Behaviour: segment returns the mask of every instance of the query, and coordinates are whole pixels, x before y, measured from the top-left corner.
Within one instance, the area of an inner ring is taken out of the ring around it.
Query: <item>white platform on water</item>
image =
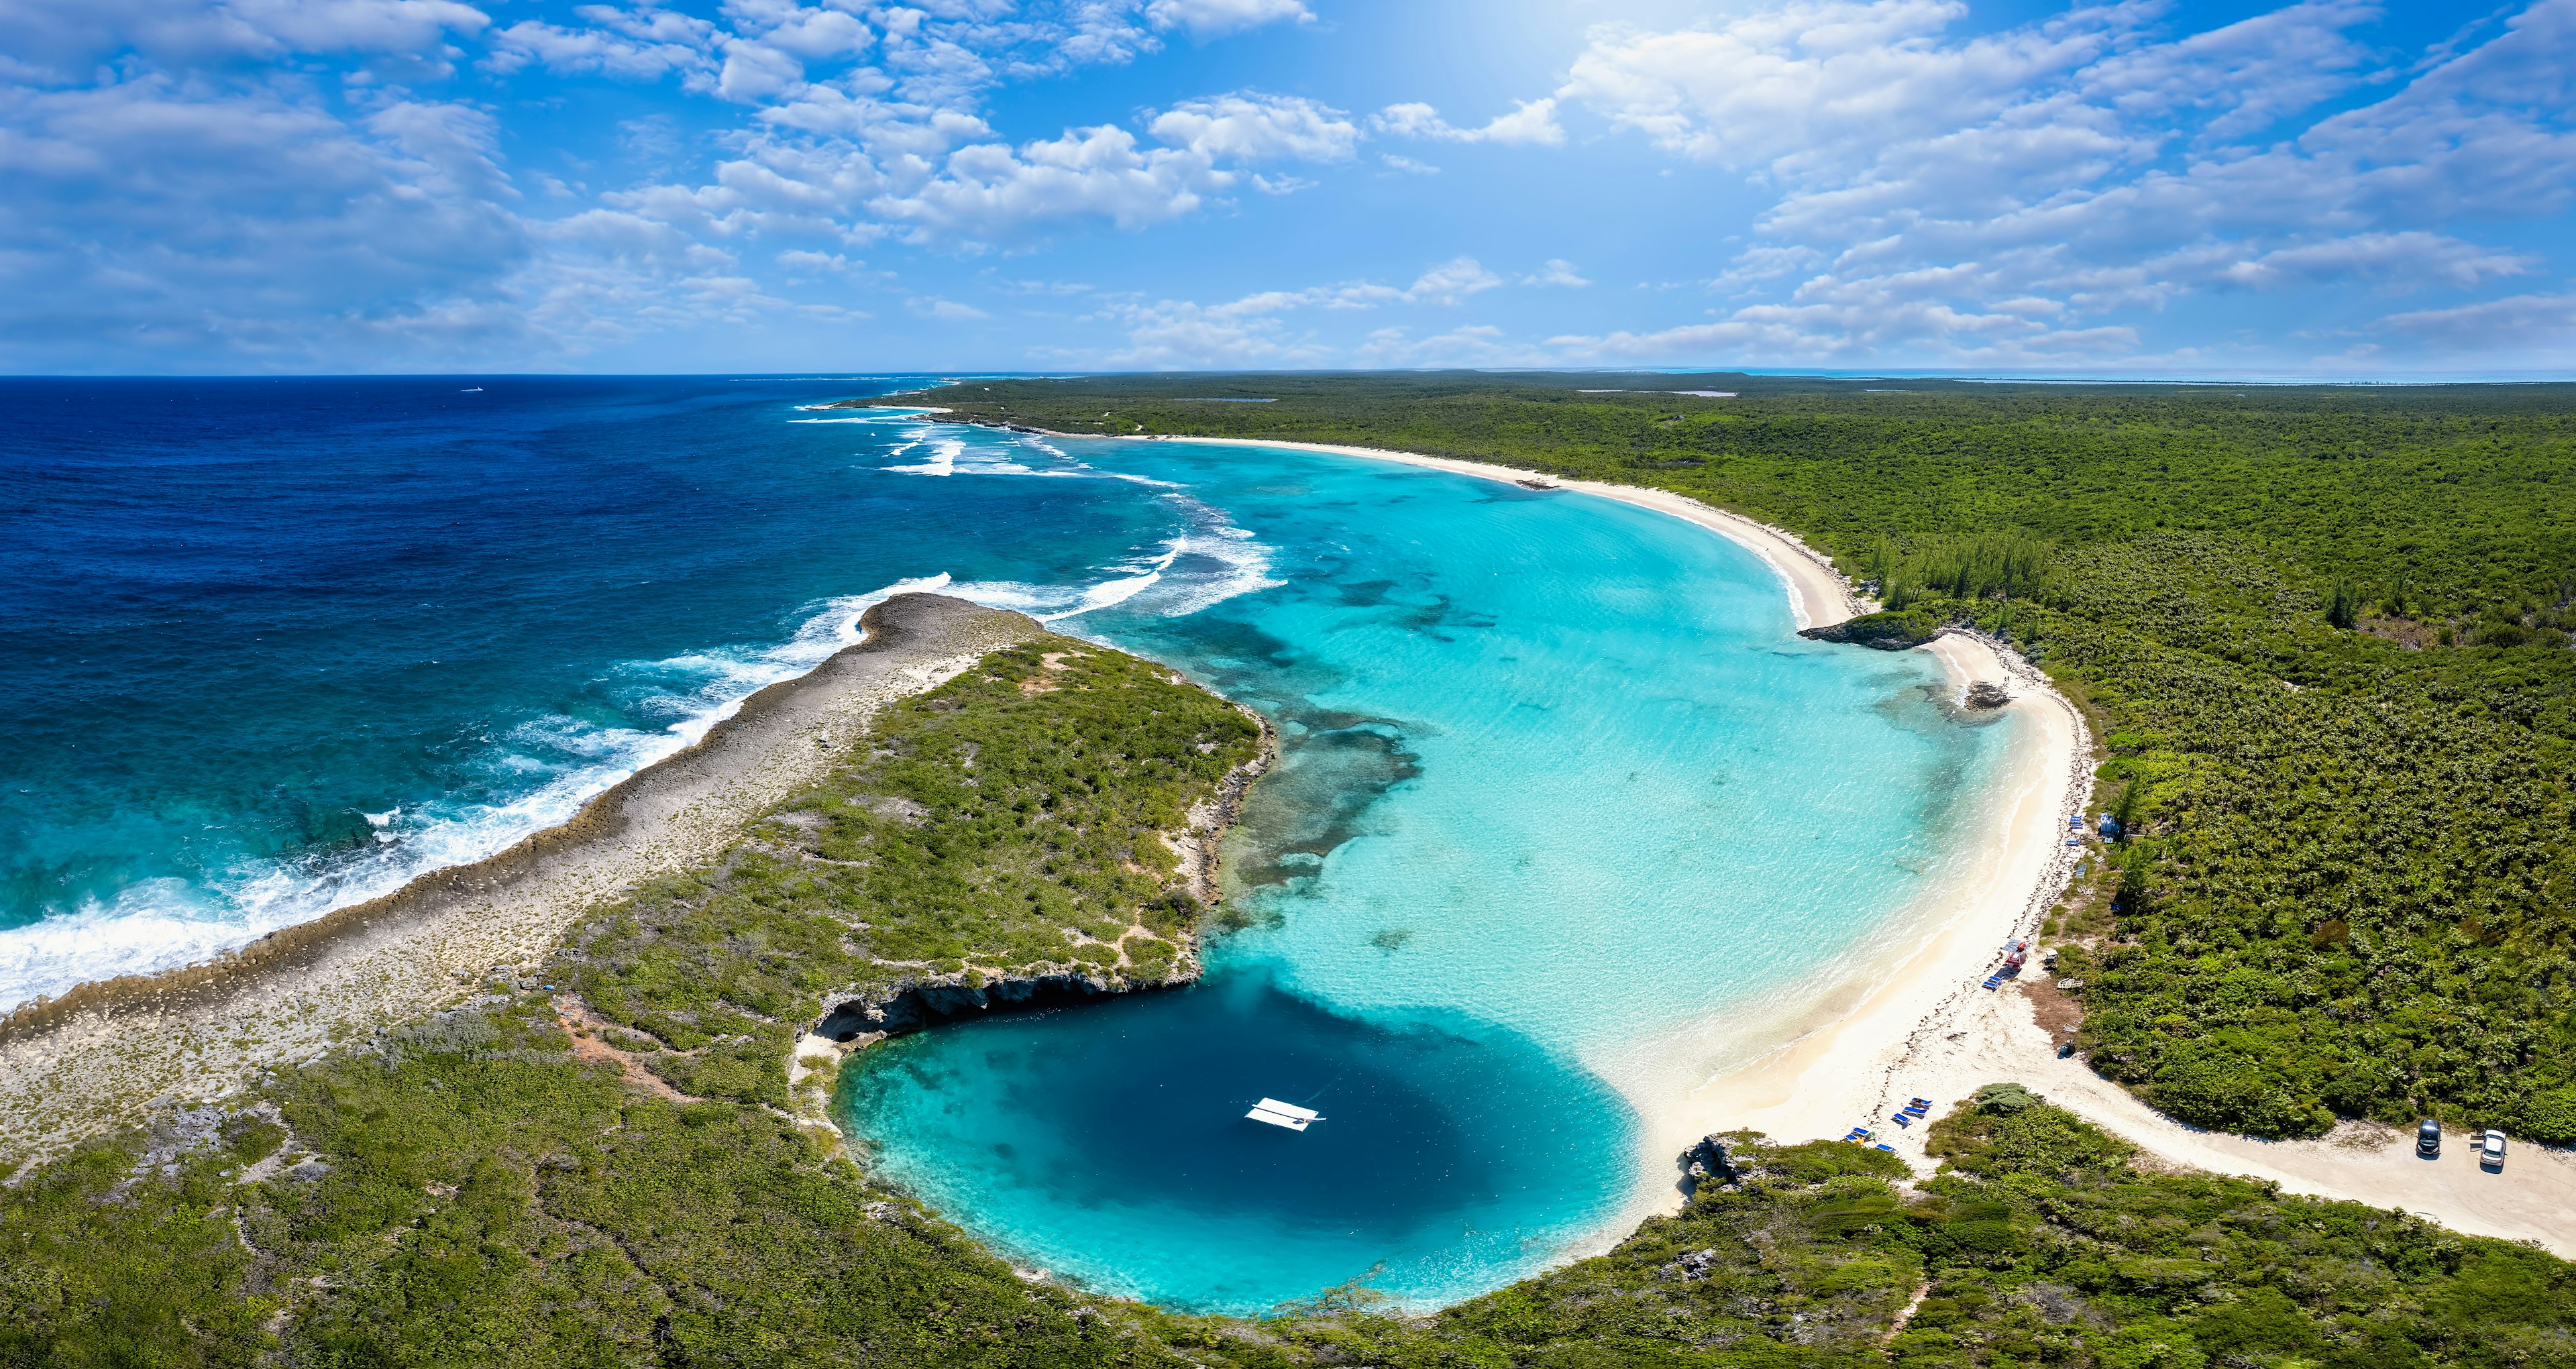
[[[1305,1131],[1312,1122],[1323,1120],[1319,1112],[1270,1098],[1264,1097],[1246,1114],[1248,1118],[1299,1132]]]

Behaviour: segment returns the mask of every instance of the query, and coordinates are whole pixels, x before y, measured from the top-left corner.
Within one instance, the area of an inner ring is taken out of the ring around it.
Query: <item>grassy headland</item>
[[[1181,960],[1195,915],[1164,834],[1258,752],[1258,730],[1236,710],[1145,662],[1058,638],[1004,650],[918,702],[887,708],[818,786],[785,802],[719,862],[584,921],[557,956],[468,1006],[275,1075],[250,1092],[93,1143],[0,1185],[0,1365],[1065,1366],[1812,1369],[1860,1365],[2285,1366],[2576,1366],[2576,1266],[2505,1242],[2462,1239],[2395,1213],[2288,1197],[2257,1183],[2142,1168],[2123,1144],[2010,1086],[1989,1090],[1936,1128],[1944,1173],[1917,1186],[1890,1155],[1837,1142],[1782,1146],[1739,1135],[1680,1215],[1652,1220],[1613,1251],[1424,1319],[1394,1316],[1349,1289],[1261,1321],[1181,1317],[1023,1279],[953,1227],[871,1182],[812,1113],[835,1057],[792,1058],[799,1031],[832,1004],[1081,973],[1102,987],[1155,982]]]
[[[783,802],[714,865],[655,885],[579,924],[556,956],[468,1006],[273,1077],[221,1105],[180,1111],[19,1174],[0,1199],[0,1364],[656,1364],[660,1363],[1109,1364],[1131,1353],[1140,1312],[1026,1284],[955,1230],[865,1181],[817,1114],[839,1060],[828,1050],[791,1062],[798,1038],[837,1004],[899,1002],[925,985],[962,994],[1045,979],[1107,991],[1185,975],[1199,909],[1170,843],[1261,749],[1260,726],[1236,708],[1145,661],[1060,637],[997,651],[938,691],[887,707],[822,783]]]
[[[2257,1134],[2316,1135],[2342,1116],[2442,1118],[2576,1143],[2576,651],[2576,387],[2059,387],[1661,375],[1306,375],[983,381],[901,397],[970,419],[1074,432],[1197,435],[1361,445],[1508,464],[1674,490],[1790,529],[1878,591],[1890,611],[1847,625],[1851,637],[1899,646],[1956,623],[2008,637],[2087,709],[2103,742],[2107,802],[2134,833],[2051,931],[2070,942],[2065,974],[2084,982],[2082,1044],[2096,1067],[2185,1121]]]

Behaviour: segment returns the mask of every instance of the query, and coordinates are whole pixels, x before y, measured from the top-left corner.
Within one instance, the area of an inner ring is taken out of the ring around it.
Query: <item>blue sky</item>
[[[2576,0],[2466,7],[2359,2],[2041,4],[2034,0],[971,0],[0,0],[0,368],[18,372],[1024,370],[1404,366],[1723,366],[2054,373],[2394,376],[2576,374]]]

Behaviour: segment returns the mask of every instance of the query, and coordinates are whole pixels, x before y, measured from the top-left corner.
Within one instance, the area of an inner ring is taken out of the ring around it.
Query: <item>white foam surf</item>
[[[762,687],[802,675],[863,636],[859,621],[868,609],[897,593],[944,590],[951,580],[946,573],[897,581],[862,594],[832,598],[810,607],[786,640],[622,664],[614,672],[633,678],[645,711],[671,718],[659,727],[607,727],[558,713],[514,726],[480,765],[514,798],[487,804],[430,799],[362,815],[372,839],[366,846],[307,854],[292,860],[248,860],[195,886],[179,878],[145,881],[71,912],[0,931],[0,1011],[84,982],[187,965],[341,908],[392,893],[424,873],[489,858],[532,833],[569,821],[590,800],[629,776],[692,745]]]
[[[563,823],[612,785],[698,741],[762,687],[804,674],[862,636],[859,620],[869,608],[898,592],[939,591],[1057,625],[1111,610],[1177,618],[1283,582],[1272,577],[1271,549],[1171,481],[1094,467],[1039,439],[923,423],[917,410],[859,418],[790,421],[908,423],[884,455],[901,456],[929,447],[928,459],[876,468],[920,477],[991,476],[1111,479],[1160,489],[1179,525],[1177,531],[1073,584],[956,580],[944,572],[808,605],[785,640],[717,647],[614,666],[630,716],[650,719],[649,725],[616,727],[556,713],[511,726],[480,763],[499,799],[484,804],[457,797],[415,799],[362,815],[364,838],[344,847],[285,859],[255,858],[196,883],[173,878],[136,883],[111,899],[0,932],[0,1010],[88,981],[190,964],[340,908],[392,893],[424,873],[489,858],[532,833]]]

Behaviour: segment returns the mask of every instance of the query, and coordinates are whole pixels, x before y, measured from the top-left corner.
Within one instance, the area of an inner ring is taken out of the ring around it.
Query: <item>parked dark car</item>
[[[2419,1155],[2427,1157],[2439,1156],[2441,1147],[2441,1126],[2435,1119],[2424,1119],[2419,1124],[2416,1146]]]

